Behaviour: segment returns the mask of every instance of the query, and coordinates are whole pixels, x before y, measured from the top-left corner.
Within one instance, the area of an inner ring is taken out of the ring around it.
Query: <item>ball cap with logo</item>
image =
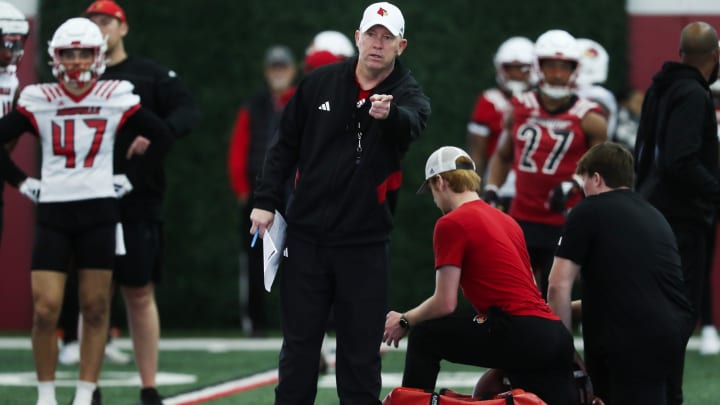
[[[388,29],[394,36],[404,36],[405,26],[404,18],[399,8],[396,6],[387,2],[379,2],[368,6],[365,10],[359,28],[359,30],[362,34],[375,25],[381,25]]]
[[[475,164],[467,153],[462,149],[452,146],[443,146],[432,153],[427,160],[425,168],[425,180],[417,191],[417,195],[429,191],[429,180],[438,174],[455,170],[475,170]],[[456,162],[461,157],[467,158],[470,162]]]
[[[126,15],[124,11],[118,4],[113,1],[109,0],[99,0],[92,3],[86,10],[82,16],[89,17],[96,14],[103,14],[111,16],[117,18],[121,22],[126,22]]]

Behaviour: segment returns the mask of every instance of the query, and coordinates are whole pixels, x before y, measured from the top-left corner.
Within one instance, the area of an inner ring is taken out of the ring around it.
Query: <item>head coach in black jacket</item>
[[[654,77],[644,100],[635,148],[636,190],[661,212],[671,225],[677,241],[682,263],[685,293],[697,313],[702,299],[702,288],[707,265],[707,236],[720,196],[720,182],[718,176],[718,137],[715,110],[708,86],[717,79],[719,55],[717,31],[705,22],[693,22],[683,28],[680,39],[680,62],[666,62]],[[682,367],[669,383],[668,404],[682,404]]]
[[[429,100],[407,68],[397,59],[407,48],[404,19],[397,6],[383,2],[370,5],[365,11],[355,36],[359,57],[318,68],[305,78],[284,111],[277,139],[269,150],[261,177],[258,182],[250,232],[262,235],[273,224],[275,210],[282,210],[283,185],[289,176],[295,176],[295,188],[286,209],[287,231],[287,253],[280,271],[282,326],[284,340],[279,360],[279,383],[276,389],[276,404],[312,404],[315,398],[320,350],[329,311],[334,308],[337,337],[337,374],[338,392],[342,403],[377,404],[381,387],[379,346],[381,342],[387,305],[388,247],[394,204],[402,179],[401,162],[411,143],[421,135],[430,112]]]

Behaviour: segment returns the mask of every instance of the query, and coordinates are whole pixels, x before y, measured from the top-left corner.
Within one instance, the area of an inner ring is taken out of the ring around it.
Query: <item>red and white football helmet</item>
[[[304,68],[306,74],[317,68],[324,65],[341,61],[354,56],[355,54],[355,46],[348,37],[338,31],[322,31],[316,35],[306,51],[306,56],[304,60]]]
[[[554,29],[543,33],[537,40],[535,44],[535,67],[539,80],[539,87],[541,92],[547,96],[556,99],[567,97],[571,94],[577,78],[580,61],[580,52],[575,38],[566,31]],[[560,60],[572,62],[576,65],[566,85],[552,85],[546,82],[540,66],[542,61],[547,59]]]
[[[2,36],[2,47],[0,47],[0,71],[10,72],[11,73],[15,72],[24,52],[24,44],[29,32],[29,24],[22,12],[13,5],[4,1],[0,1],[0,33]]]
[[[580,63],[577,81],[577,85],[585,85],[602,84],[607,81],[609,62],[609,55],[605,48],[600,44],[592,39],[582,38],[578,38],[576,41],[578,45],[580,54]]]
[[[515,95],[525,91],[536,81],[532,68],[534,59],[534,43],[529,39],[524,37],[516,36],[508,39],[501,44],[494,57],[494,64],[496,72],[496,79],[499,86],[505,90]],[[527,81],[513,80],[508,77],[505,71],[504,65],[526,65],[531,74]]]
[[[105,59],[105,54],[107,47],[106,40],[97,25],[87,18],[71,18],[62,24],[55,32],[49,44],[48,52],[52,60],[52,74],[61,82],[73,82],[81,85],[97,79],[105,70],[106,66]],[[62,64],[60,58],[60,51],[68,49],[93,49],[93,62],[88,66],[77,68],[69,68]]]

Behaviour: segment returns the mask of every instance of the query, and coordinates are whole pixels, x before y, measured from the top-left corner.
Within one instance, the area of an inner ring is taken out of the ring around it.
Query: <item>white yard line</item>
[[[239,351],[279,351],[282,343],[282,338],[211,338],[161,338],[159,348],[163,351],[193,351],[191,350],[214,352]],[[18,350],[22,349],[31,350],[31,341],[29,337],[0,337],[0,349]],[[132,341],[128,338],[116,338],[112,340],[123,350],[132,350]],[[694,336],[689,339],[687,350],[698,350],[700,345],[700,337]],[[383,345],[381,351],[406,351],[406,340],[402,339],[399,348],[390,347]],[[582,338],[574,337],[575,347],[579,350],[583,350],[583,343]],[[334,347],[334,338],[329,344]]]
[[[236,394],[264,386],[277,383],[278,379],[278,370],[271,370],[250,376],[199,389],[171,397],[162,399],[165,405],[187,405],[201,403]]]

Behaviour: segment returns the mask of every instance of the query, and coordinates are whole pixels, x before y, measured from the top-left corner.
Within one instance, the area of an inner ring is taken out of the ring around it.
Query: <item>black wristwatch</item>
[[[402,314],[399,320],[399,324],[401,328],[405,329],[409,329],[410,327],[410,325],[406,317],[405,318],[405,314]]]

